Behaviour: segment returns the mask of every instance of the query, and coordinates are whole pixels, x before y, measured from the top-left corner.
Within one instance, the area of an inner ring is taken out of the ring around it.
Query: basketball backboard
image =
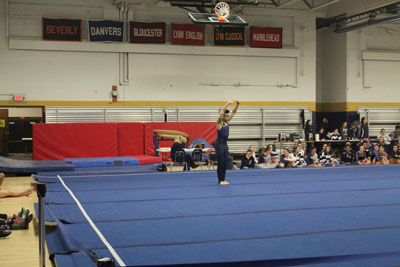
[[[222,21],[219,20],[217,15],[215,14],[203,13],[193,13],[189,12],[188,15],[189,17],[194,23],[199,24],[203,24],[222,25],[220,26],[226,25],[247,26],[249,26],[247,22],[237,15],[232,14],[227,17]]]

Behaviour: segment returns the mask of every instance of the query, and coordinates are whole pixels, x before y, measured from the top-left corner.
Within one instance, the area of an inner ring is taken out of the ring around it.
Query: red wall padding
[[[189,143],[193,140],[197,138],[203,138],[210,144],[214,141],[217,136],[216,122],[173,122],[159,123],[145,123],[145,154],[155,154],[154,150],[153,135],[153,129],[174,130],[184,132],[188,134],[190,139]],[[162,141],[161,146],[164,147],[168,147],[172,146],[173,142]]]
[[[153,133],[153,129],[164,129],[182,131],[190,135],[190,141],[199,138],[203,138],[211,144],[217,136],[216,123],[204,122],[186,122],[174,123],[169,123],[76,123],[54,124],[34,124],[33,131],[33,158],[36,160],[60,160],[66,158],[99,157],[133,156],[147,154],[154,154]],[[172,146],[172,142],[163,142],[161,146]]]
[[[144,127],[143,123],[117,123],[118,137],[118,156],[123,156],[144,155],[144,134],[143,127]]]
[[[68,123],[66,124],[34,124],[33,131],[33,158],[36,160],[61,160],[65,158],[94,157],[113,157],[118,156],[117,133],[117,123]]]

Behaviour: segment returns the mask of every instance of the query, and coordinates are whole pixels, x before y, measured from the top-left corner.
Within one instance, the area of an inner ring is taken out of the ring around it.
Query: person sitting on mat
[[[254,169],[255,165],[255,160],[253,156],[252,155],[252,151],[249,149],[246,153],[243,157],[242,156],[240,169],[246,169],[246,170],[250,169]]]
[[[341,154],[341,158],[340,159],[343,164],[348,165],[352,165],[354,161],[354,158],[352,150],[350,145],[346,145],[344,150]]]
[[[322,153],[320,157],[320,162],[321,166],[338,166],[339,164],[336,159],[333,158],[332,147],[328,145]]]
[[[259,153],[258,159],[258,163],[257,167],[260,168],[266,168],[267,160],[270,164],[271,158],[272,148],[271,150],[267,150],[267,147],[263,147],[260,154]]]
[[[355,162],[359,165],[370,165],[371,163],[367,153],[366,154],[365,149],[363,145],[361,147],[360,145],[359,151],[356,152],[355,157]]]
[[[255,165],[259,164],[258,163],[258,159],[257,161],[255,150],[255,146],[254,145],[250,145],[249,148],[249,149],[252,153],[252,157],[253,157],[255,161]]]
[[[176,160],[176,152],[179,151],[184,151],[185,146],[184,141],[185,141],[183,137],[181,136],[177,136],[174,143],[171,148],[171,158],[174,163]],[[192,158],[189,154],[185,153],[184,154],[184,160],[186,164],[185,165],[183,171],[190,170],[190,168],[196,168],[199,166],[195,164]]]
[[[280,157],[279,167],[282,168],[287,168],[296,167],[296,160],[293,154],[289,153],[289,151],[286,147],[285,149],[284,147],[283,152]]]
[[[0,188],[0,193],[0,198],[9,197],[13,197],[28,196],[33,193],[34,187],[35,186],[31,186],[31,187],[24,190],[20,191],[4,190]],[[4,173],[0,173],[0,187],[4,181],[5,177],[5,175]]]
[[[377,145],[381,146],[380,147],[382,146],[386,149],[384,150],[388,150],[388,146],[386,145],[383,137],[379,137],[378,140]]]
[[[392,150],[390,152],[390,161],[389,159],[390,164],[400,164],[400,154],[399,147],[398,145],[394,145],[392,148]]]
[[[373,146],[373,150],[370,153],[371,160],[371,164],[374,165],[378,162],[382,160],[381,159],[379,153],[379,144],[378,146],[377,144]]]
[[[323,143],[321,148],[319,145],[321,144],[317,145],[316,145],[318,157],[320,160],[320,158],[322,154],[325,150],[328,145],[326,144],[328,143]]]
[[[229,148],[227,143],[229,136],[229,121],[233,118],[237,111],[240,104],[240,102],[236,100],[229,100],[222,108],[217,121],[217,140],[215,146],[217,157],[218,165],[217,169],[218,179],[219,185],[229,185],[229,182],[225,181],[226,172],[229,154]],[[233,103],[236,102],[236,105],[231,114],[226,108]]]
[[[390,157],[386,151],[384,146],[379,146],[379,155],[381,159],[381,160],[376,163],[378,165],[388,165],[389,163]]]
[[[303,167],[307,166],[307,164],[304,158],[304,150],[302,150],[302,147],[300,142],[294,149],[293,154],[295,158],[295,163],[296,167]]]
[[[300,150],[300,154],[301,152],[303,155],[304,158],[304,155],[305,152],[303,148],[303,144],[300,140],[297,144],[297,146]]]
[[[315,147],[313,147],[310,152],[307,156],[306,162],[308,166],[313,167],[321,167],[320,162],[319,164],[319,159],[317,151]]]

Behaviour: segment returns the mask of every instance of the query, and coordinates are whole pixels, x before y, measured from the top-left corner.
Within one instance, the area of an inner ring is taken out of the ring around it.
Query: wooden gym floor
[[[0,213],[15,214],[19,212],[22,207],[29,209],[34,216],[34,218],[30,225],[28,230],[20,230],[12,231],[12,234],[5,238],[0,238],[0,252],[1,266],[31,267],[35,267],[39,266],[39,253],[38,244],[39,240],[38,235],[38,227],[36,218],[36,214],[34,210],[34,203],[37,202],[37,196],[35,191],[30,197],[0,198]],[[33,181],[33,177],[6,177],[6,178],[1,188],[7,190],[22,190],[28,188]],[[46,266],[51,266],[50,260],[46,260]],[[45,257],[48,259],[48,252]]]

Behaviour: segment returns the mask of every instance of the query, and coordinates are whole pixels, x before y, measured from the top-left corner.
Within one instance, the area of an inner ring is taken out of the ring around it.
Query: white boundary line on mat
[[[78,206],[82,213],[101,240],[107,248],[111,253],[120,266],[126,266],[126,265],[119,256],[114,249],[105,238],[98,228],[96,226],[85,210],[82,206],[80,202],[75,196],[71,190],[66,185],[60,175],[56,175],[64,187],[70,194]]]

